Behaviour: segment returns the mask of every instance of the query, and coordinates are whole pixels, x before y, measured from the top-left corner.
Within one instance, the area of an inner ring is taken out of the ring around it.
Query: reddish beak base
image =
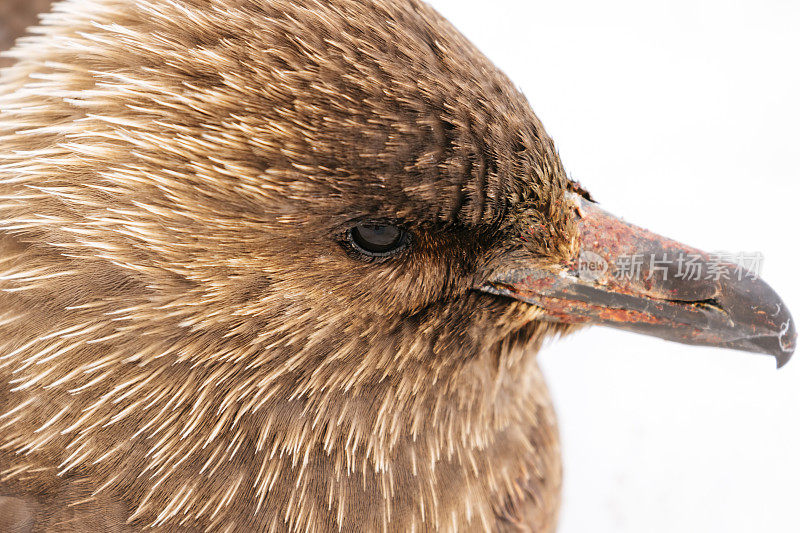
[[[571,323],[595,323],[629,330],[687,344],[713,346],[773,355],[780,367],[788,362],[796,347],[797,335],[795,324],[785,304],[767,284],[759,279],[757,272],[718,254],[707,254],[624,222],[577,195],[570,195],[576,206],[580,254],[567,263],[541,267],[523,250],[502,259],[476,287],[485,292],[514,298],[541,307],[546,320]]]

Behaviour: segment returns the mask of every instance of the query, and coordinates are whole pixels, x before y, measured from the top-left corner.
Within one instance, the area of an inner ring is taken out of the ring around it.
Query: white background
[[[557,144],[566,167],[609,210],[637,224],[708,251],[763,252],[763,274],[800,319],[800,159],[800,2],[793,0],[699,2],[695,1],[434,0],[430,1],[521,87]],[[772,358],[730,351],[685,346],[605,328],[593,328],[548,346],[540,357],[552,389],[561,422],[566,477],[560,533],[649,532],[800,533],[800,356],[779,372]]]

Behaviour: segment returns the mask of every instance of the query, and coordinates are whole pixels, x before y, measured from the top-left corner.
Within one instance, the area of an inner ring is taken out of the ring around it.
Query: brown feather
[[[0,51],[4,51],[10,48],[19,37],[25,34],[26,30],[37,22],[39,14],[48,11],[53,0],[2,0],[0,4]],[[0,57],[0,68],[9,65],[14,61],[8,58]]]
[[[570,188],[552,143],[525,100],[504,75],[432,9],[417,0],[212,0],[92,0],[58,3],[39,34],[20,45],[0,87],[0,345],[0,493],[32,503],[38,530],[134,531],[152,527],[159,531],[554,530],[561,478],[556,422],[534,354],[546,337],[568,331],[567,326],[539,322],[537,308],[469,291],[469,280],[497,247],[519,246],[504,230],[534,216],[543,231],[524,244],[547,262],[573,253],[574,229],[563,198]],[[395,261],[369,263],[354,259],[340,243],[342,233],[356,220],[399,219],[415,231],[414,246]]]

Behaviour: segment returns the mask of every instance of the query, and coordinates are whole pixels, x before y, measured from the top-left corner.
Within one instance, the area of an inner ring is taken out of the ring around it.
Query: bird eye
[[[387,257],[401,251],[407,245],[407,232],[398,226],[387,224],[367,223],[357,225],[349,230],[347,235],[349,243],[355,250],[364,255],[371,257]]]

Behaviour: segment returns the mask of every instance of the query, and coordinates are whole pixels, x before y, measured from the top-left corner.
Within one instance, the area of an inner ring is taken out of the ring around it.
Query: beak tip
[[[797,348],[797,331],[794,326],[793,320],[790,316],[784,325],[778,339],[778,350],[775,351],[775,359],[778,364],[778,368],[783,368],[789,361]]]
[[[777,368],[780,369],[784,367],[788,363],[792,357],[794,353],[794,346],[791,349],[775,355],[777,363]]]
[[[776,353],[777,367],[779,369],[786,365],[792,357],[795,351],[797,343],[797,333],[794,327],[789,327],[782,337],[780,337],[780,353]]]
[[[768,354],[776,358],[777,369],[784,367],[791,359],[796,349],[797,341],[797,333],[790,320],[778,331],[774,331],[768,335],[755,336],[729,344],[726,346],[745,351]]]

